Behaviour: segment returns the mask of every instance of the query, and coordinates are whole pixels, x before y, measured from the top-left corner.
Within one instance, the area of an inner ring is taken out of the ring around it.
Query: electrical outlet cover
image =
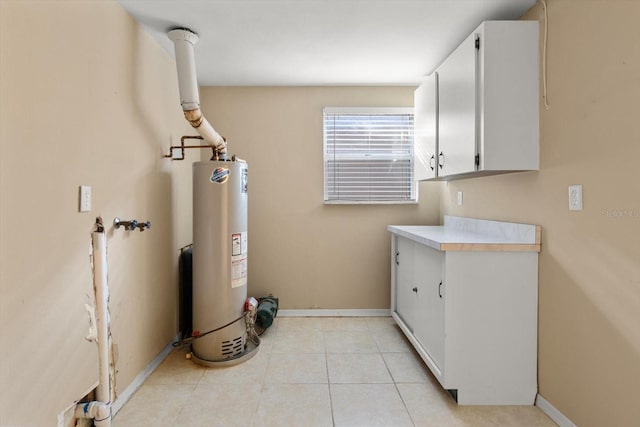
[[[569,200],[569,211],[583,211],[582,189],[582,185],[570,185],[568,190]]]

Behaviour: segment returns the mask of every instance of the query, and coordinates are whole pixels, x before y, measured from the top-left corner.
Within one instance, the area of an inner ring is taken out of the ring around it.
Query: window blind
[[[407,108],[324,108],[324,199],[326,203],[403,203],[416,201],[415,184],[413,180],[413,109]]]

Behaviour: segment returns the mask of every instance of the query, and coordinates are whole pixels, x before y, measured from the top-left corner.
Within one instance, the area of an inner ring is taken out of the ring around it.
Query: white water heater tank
[[[247,218],[248,214],[247,175],[248,171],[246,161],[202,161],[193,164],[193,330],[203,334],[243,317],[245,301],[247,297]],[[242,358],[247,342],[246,324],[243,318],[228,326],[193,341],[192,346],[193,359],[198,363],[216,365]]]

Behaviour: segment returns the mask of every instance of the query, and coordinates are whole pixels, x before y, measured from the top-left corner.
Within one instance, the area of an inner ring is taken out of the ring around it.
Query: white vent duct
[[[226,160],[226,140],[220,135],[215,130],[201,113],[195,64],[194,47],[198,40],[197,34],[190,30],[185,28],[170,30],[167,37],[174,42],[181,105],[184,112],[185,117],[204,139],[209,144],[215,148],[219,160]]]

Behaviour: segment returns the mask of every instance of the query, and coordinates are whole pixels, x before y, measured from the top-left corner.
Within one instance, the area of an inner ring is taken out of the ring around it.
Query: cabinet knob
[[[413,287],[412,291],[416,293],[418,292],[418,288],[417,287]]]

